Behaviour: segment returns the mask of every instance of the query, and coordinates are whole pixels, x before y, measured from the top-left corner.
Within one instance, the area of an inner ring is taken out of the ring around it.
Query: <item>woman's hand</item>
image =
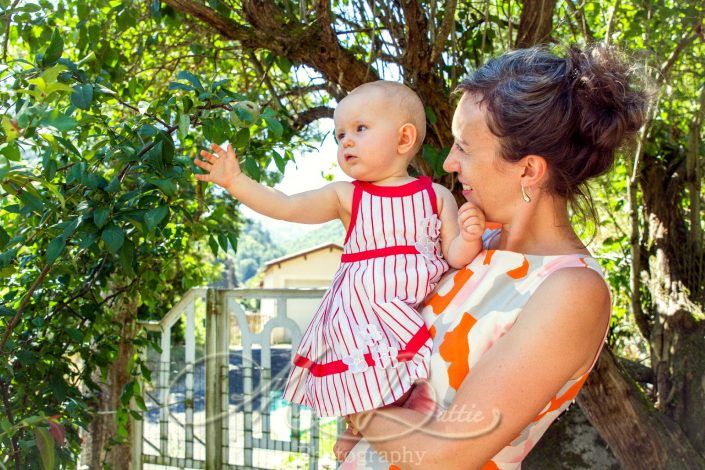
[[[202,181],[210,181],[228,190],[242,173],[239,165],[237,156],[231,144],[228,144],[227,152],[213,142],[211,146],[217,155],[215,155],[204,150],[200,152],[205,161],[195,158],[194,163],[199,167],[208,172],[207,174],[195,174],[196,179]]]
[[[459,208],[458,215],[458,220],[460,228],[460,233],[463,239],[468,242],[472,242],[480,240],[485,229],[485,216],[483,211],[473,204],[468,201]]]

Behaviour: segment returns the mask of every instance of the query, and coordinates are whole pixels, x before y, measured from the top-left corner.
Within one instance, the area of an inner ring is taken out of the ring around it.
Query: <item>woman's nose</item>
[[[447,172],[448,173],[457,172],[459,171],[456,163],[457,163],[452,155],[452,151],[451,153],[450,151],[443,163],[443,170]]]

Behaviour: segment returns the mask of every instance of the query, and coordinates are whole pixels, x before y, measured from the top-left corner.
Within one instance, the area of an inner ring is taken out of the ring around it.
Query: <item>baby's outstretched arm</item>
[[[457,269],[463,268],[473,260],[482,249],[482,236],[485,226],[485,220],[484,213],[470,202],[463,204],[459,210],[455,199],[450,191],[441,185],[434,184],[439,201],[443,205],[439,208],[441,223],[441,247],[444,257],[450,266]]]
[[[326,222],[342,216],[341,194],[345,192],[342,186],[351,184],[346,182],[331,183],[319,189],[305,192],[289,196],[275,189],[263,185],[251,179],[241,171],[237,156],[230,144],[226,151],[216,144],[211,144],[215,154],[202,150],[201,155],[206,161],[195,159],[195,164],[209,173],[196,175],[196,179],[203,181],[210,181],[226,189],[229,194],[254,211],[273,218],[292,222],[316,224]]]

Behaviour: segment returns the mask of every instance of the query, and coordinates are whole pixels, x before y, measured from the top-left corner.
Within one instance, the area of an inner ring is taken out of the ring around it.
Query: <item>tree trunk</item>
[[[611,449],[624,468],[629,469],[658,468],[663,469],[672,468],[705,469],[705,460],[693,447],[678,425],[654,408],[650,401],[640,390],[637,384],[631,380],[616,362],[609,348],[604,348],[595,366],[576,399],[590,421],[609,444]]]
[[[524,48],[533,46],[537,44],[543,44],[548,42],[552,31],[552,19],[556,4],[556,0],[525,0],[523,4],[515,46],[518,48]]]
[[[138,304],[138,296],[123,292],[112,308],[115,312],[115,321],[122,326],[121,339],[117,345],[116,357],[114,362],[110,365],[107,375],[104,380],[98,373],[93,379],[102,388],[97,405],[98,413],[90,425],[89,430],[85,435],[83,444],[84,454],[82,460],[92,469],[98,469],[103,468],[103,463],[109,465],[111,469],[127,470],[131,469],[131,422],[128,418],[127,425],[128,433],[125,444],[112,444],[112,440],[118,439],[117,431],[118,427],[115,412],[120,405],[120,397],[124,387],[132,379],[128,365],[133,355],[134,349],[132,341],[135,335],[136,325],[135,321]]]
[[[668,166],[647,155],[648,163],[645,167],[645,183],[642,188],[654,253],[649,262],[649,285],[651,293],[651,314],[653,321],[650,342],[658,408],[666,415],[679,424],[691,443],[701,454],[705,455],[705,371],[705,323],[702,316],[703,298],[704,294],[702,267],[704,251],[702,245],[691,240],[685,223],[685,216],[679,207],[674,207],[674,202],[684,191],[685,182],[680,175],[682,165],[672,163]],[[670,155],[669,162],[680,162],[679,154]]]
[[[602,438],[598,432],[590,423],[579,406],[572,406],[560,416],[553,423],[522,462],[522,470],[542,470],[562,468],[568,468],[572,470],[589,470],[593,469],[610,470],[619,470],[620,466],[607,444]]]

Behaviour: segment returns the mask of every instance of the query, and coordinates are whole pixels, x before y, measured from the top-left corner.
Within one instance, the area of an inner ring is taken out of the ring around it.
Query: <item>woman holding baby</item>
[[[349,419],[350,428],[363,437],[357,442],[340,438],[335,449],[343,469],[362,468],[383,469],[516,469],[553,421],[571,404],[595,363],[609,329],[611,306],[610,293],[599,265],[577,236],[569,220],[569,205],[585,194],[585,183],[611,168],[617,148],[643,125],[647,97],[633,85],[633,73],[613,48],[597,45],[582,51],[572,48],[562,58],[542,47],[508,52],[482,66],[457,88],[461,95],[453,120],[454,144],[444,163],[445,171],[455,173],[463,187],[463,196],[501,227],[484,231],[482,252],[464,268],[447,274],[419,308],[433,339],[429,380],[417,383],[405,404],[357,414]]]

